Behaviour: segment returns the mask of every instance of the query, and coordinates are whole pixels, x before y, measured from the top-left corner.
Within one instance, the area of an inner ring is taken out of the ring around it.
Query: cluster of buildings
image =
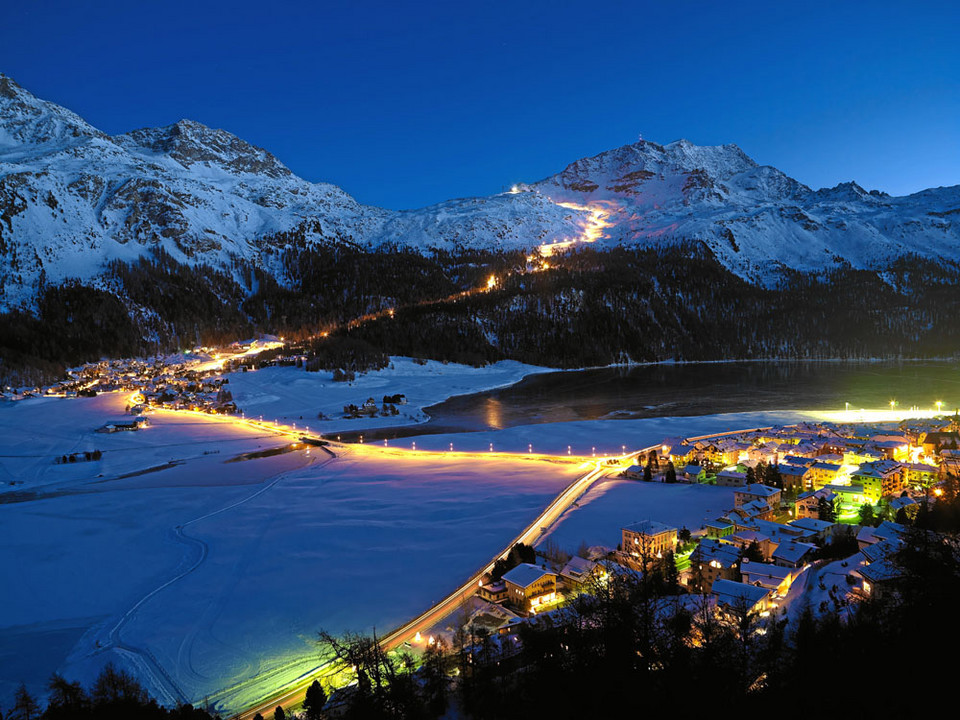
[[[785,596],[796,576],[812,561],[819,549],[840,535],[857,532],[861,506],[883,504],[892,515],[902,511],[912,518],[919,508],[917,498],[931,491],[954,462],[960,462],[958,419],[906,420],[895,427],[811,423],[665,442],[656,458],[644,458],[658,469],[650,475],[662,481],[669,463],[675,467],[677,481],[710,483],[734,488],[733,507],[704,525],[691,553],[683,555],[681,581],[693,592],[711,595],[721,605],[735,598],[760,614],[774,607]],[[573,558],[574,567],[552,569],[544,565],[522,565],[479,589],[479,597],[506,606],[521,614],[532,614],[554,606],[566,592],[574,591],[605,568],[596,560],[604,559],[632,569],[641,569],[650,562],[678,549],[678,530],[650,519],[621,528],[621,548],[605,557]],[[636,464],[623,474],[641,479],[644,467]],[[874,528],[864,527],[860,532],[865,538]],[[896,523],[884,522],[881,533]]]
[[[926,491],[947,473],[955,473],[960,467],[960,424],[955,417],[926,420],[906,420],[893,427],[872,424],[842,425],[827,423],[803,423],[789,427],[777,427],[665,442],[662,449],[664,460],[674,466],[677,481],[704,482],[730,487],[744,487],[753,480],[769,480],[773,477],[786,496],[800,501],[795,509],[798,517],[815,517],[821,497],[835,505],[843,516],[852,519],[863,505],[895,500],[905,492]],[[625,475],[636,476],[640,466],[634,466]]]
[[[605,579],[607,571],[601,562],[580,557],[572,557],[557,570],[545,564],[521,563],[502,575],[499,580],[493,580],[480,586],[477,593],[480,598],[489,602],[504,605],[518,615],[532,615],[555,607],[565,596],[580,591],[594,581]]]
[[[228,389],[223,386],[230,382],[222,377],[222,365],[205,355],[202,360],[185,359],[181,356],[175,356],[176,360],[157,358],[152,360],[132,359],[106,360],[68,369],[67,378],[52,385],[21,390],[20,397],[42,396],[65,397],[92,396],[102,392],[129,391],[135,394],[128,410],[137,416],[148,407],[159,407],[178,410],[195,410],[213,413],[233,414],[237,412],[237,408]]]

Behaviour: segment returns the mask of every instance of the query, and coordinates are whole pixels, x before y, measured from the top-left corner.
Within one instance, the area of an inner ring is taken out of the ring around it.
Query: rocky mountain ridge
[[[44,287],[67,280],[112,289],[103,271],[111,260],[133,261],[160,248],[176,261],[188,265],[204,264],[231,272],[239,259],[285,282],[279,255],[290,247],[285,238],[295,231],[306,247],[345,242],[366,250],[386,248],[511,251],[582,240],[591,226],[599,246],[665,247],[692,241],[701,243],[728,269],[753,283],[771,286],[787,271],[818,272],[844,267],[881,270],[899,258],[916,255],[950,264],[960,257],[960,186],[934,189],[898,198],[847,183],[815,192],[770,166],[760,166],[735,145],[701,147],[684,140],[664,145],[642,141],[574,162],[558,174],[492,197],[456,199],[418,210],[394,211],[362,205],[334,184],[308,182],[296,176],[270,153],[230,134],[186,119],[163,128],[148,128],[110,137],[67,109],[35,97],[10,78],[0,74],[0,309],[30,308]]]

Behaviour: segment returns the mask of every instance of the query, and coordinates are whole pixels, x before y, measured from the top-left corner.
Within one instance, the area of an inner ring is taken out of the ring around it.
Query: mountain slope
[[[894,197],[875,191],[867,192],[852,182],[815,192],[772,167],[758,165],[734,145],[703,148],[682,140],[664,146],[642,141],[575,162],[556,175],[524,188],[558,201],[602,207],[610,224],[605,243],[655,245],[693,239],[703,241],[723,265],[749,280],[769,285],[784,268],[813,273],[847,265],[862,269],[883,269],[898,258],[915,255],[952,261],[960,256],[960,186],[925,191],[905,197]]]
[[[33,96],[6,76],[0,77],[0,309],[33,308],[43,288],[71,279],[122,294],[122,288],[104,272],[111,260],[131,262],[161,249],[177,263],[218,267],[252,291],[240,266],[257,268],[294,291],[279,255],[344,242],[369,250],[382,248],[520,250],[599,238],[599,247],[619,245],[660,248],[696,240],[706,246],[722,265],[752,282],[772,287],[787,271],[820,272],[839,267],[883,269],[898,258],[913,255],[949,262],[960,256],[960,186],[935,189],[900,198],[863,190],[853,182],[815,192],[774,168],[757,164],[735,145],[701,147],[684,140],[665,145],[642,141],[574,162],[557,175],[497,196],[453,200],[417,210],[396,212],[362,205],[336,186],[299,179],[273,155],[230,134],[186,119],[168,127],[140,129],[111,138],[68,110]],[[288,248],[294,234],[300,246]]]

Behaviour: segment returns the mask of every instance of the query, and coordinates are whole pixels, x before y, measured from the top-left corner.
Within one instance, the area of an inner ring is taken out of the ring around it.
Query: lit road
[[[565,488],[534,520],[499,553],[455,590],[423,613],[402,626],[379,638],[384,649],[391,650],[413,639],[417,633],[424,633],[458,608],[462,601],[475,593],[483,576],[491,570],[495,561],[506,555],[515,544],[520,542],[533,546],[561,516],[570,507],[587,492],[597,480],[622,468],[625,463],[647,449],[618,458],[616,464],[606,465],[603,460],[590,461],[592,468]],[[279,704],[285,708],[302,703],[307,687],[327,668],[321,667],[307,679],[298,681],[295,687],[285,689],[236,716],[242,720],[251,720],[258,713],[267,718]],[[515,454],[516,459],[528,460],[530,456],[526,454]],[[427,453],[419,450],[419,454],[450,455],[445,452]],[[502,456],[510,455],[506,453],[496,453]]]
[[[268,420],[217,414],[179,408],[150,408],[151,412],[203,417],[205,421],[243,426],[249,430],[314,445],[335,457],[344,452],[364,454],[432,457],[446,459],[495,458],[521,462],[544,460],[581,461],[586,471],[557,495],[527,527],[509,542],[503,550],[493,557],[452,592],[424,612],[398,628],[378,638],[386,650],[392,650],[413,639],[419,633],[423,634],[457,609],[462,601],[475,593],[484,575],[491,571],[495,562],[506,555],[517,542],[534,546],[557,520],[601,478],[622,468],[644,450],[613,458],[578,458],[526,453],[441,451],[411,450],[363,445],[345,445],[320,439],[307,429]],[[268,718],[278,705],[288,708],[302,703],[307,689],[315,678],[330,674],[334,668],[330,664],[319,667],[234,717],[250,720],[258,713]],[[204,369],[219,369],[225,361],[248,353],[220,354],[204,364]],[[219,703],[236,694],[245,683],[224,689],[208,698],[212,703]],[[492,277],[486,288],[458,294],[464,296],[493,289],[496,282]],[[139,391],[130,395],[130,402],[139,401]],[[268,679],[261,675],[256,679],[261,683]],[[278,668],[278,680],[284,668]]]

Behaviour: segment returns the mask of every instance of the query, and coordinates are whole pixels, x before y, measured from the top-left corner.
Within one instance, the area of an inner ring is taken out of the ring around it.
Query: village
[[[229,379],[222,376],[234,370],[245,371],[269,365],[294,364],[298,358],[278,356],[265,360],[257,359],[261,353],[281,347],[282,343],[269,337],[261,339],[236,342],[224,348],[199,347],[173,355],[150,358],[129,358],[102,360],[67,369],[65,379],[48,385],[16,389],[11,387],[4,388],[0,398],[12,400],[40,397],[76,398],[94,396],[103,392],[126,391],[134,393],[127,411],[138,416],[148,408],[197,411],[213,414],[241,414],[228,387]],[[115,423],[119,429],[134,430],[145,423]]]
[[[798,425],[665,440],[660,447],[636,454],[637,462],[624,469],[618,477],[639,482],[696,483],[734,488],[733,506],[698,529],[676,528],[648,518],[621,527],[619,547],[581,547],[575,556],[547,544],[536,551],[518,546],[478,589],[465,622],[472,632],[501,638],[498,645],[505,656],[517,651],[517,625],[540,621],[583,593],[594,593],[614,575],[658,572],[678,583],[687,600],[733,622],[748,615],[761,621],[779,609],[786,610],[792,597],[823,598],[815,607],[820,613],[835,612],[864,598],[880,598],[898,573],[890,558],[904,545],[904,534],[926,502],[934,504],[960,469],[960,427],[957,417],[905,420],[892,429],[890,424],[802,423]],[[790,593],[792,586],[808,584],[806,593]]]

